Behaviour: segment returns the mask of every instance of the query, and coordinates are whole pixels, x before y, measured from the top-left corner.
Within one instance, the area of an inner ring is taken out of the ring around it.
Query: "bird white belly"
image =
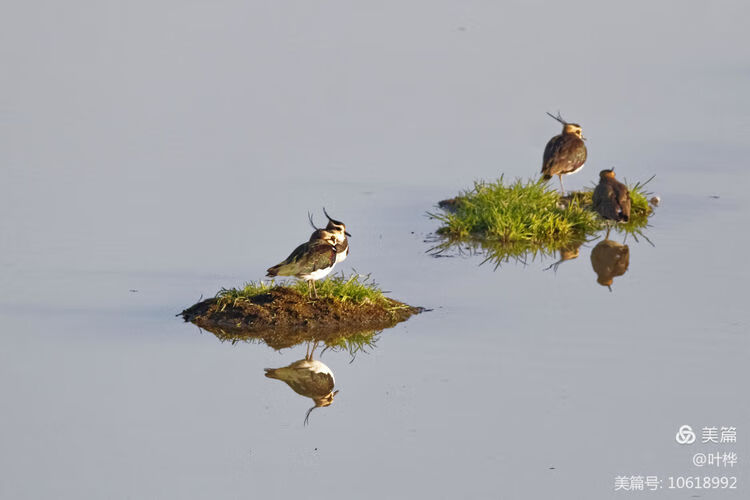
[[[347,258],[348,250],[345,251],[337,253],[336,258],[336,263],[339,263],[343,261]]]
[[[300,275],[302,279],[307,280],[320,280],[331,272],[335,266],[335,264],[327,268],[317,270],[312,272],[308,274]]]
[[[570,175],[576,173],[581,170],[584,166],[586,164],[582,164],[582,165],[578,167],[578,168],[567,173],[566,175]]]
[[[329,367],[323,363],[317,360],[311,360],[309,368],[312,372],[326,374],[330,375],[332,380],[334,380],[333,373]]]

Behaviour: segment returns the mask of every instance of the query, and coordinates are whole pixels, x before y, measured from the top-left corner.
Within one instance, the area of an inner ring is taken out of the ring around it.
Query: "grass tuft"
[[[347,278],[343,273],[333,276],[321,281],[316,282],[316,288],[319,299],[331,298],[343,302],[358,304],[370,303],[375,304],[390,304],[386,298],[384,293],[377,284],[372,280],[370,275],[361,275],[356,272]],[[222,288],[217,294],[218,303],[221,307],[234,306],[240,301],[247,300],[267,292],[276,287],[283,287],[273,282],[267,283],[259,282],[247,282],[243,288]],[[285,286],[298,292],[305,297],[312,298],[311,292],[308,288],[307,282],[298,280]]]
[[[244,287],[239,289],[235,288],[223,288],[217,293],[216,297],[228,300],[232,300],[244,298],[250,298],[259,295],[268,291],[272,286],[262,281],[256,282],[252,281],[247,283],[246,283]]]
[[[372,280],[370,275],[361,275],[356,272],[347,278],[343,273],[330,277],[315,284],[319,298],[332,298],[344,302],[351,302],[356,304],[369,303],[386,303],[386,298],[383,292],[377,284]],[[305,296],[310,296],[307,283],[302,281],[297,281],[289,286]]]
[[[556,190],[550,189],[547,182],[536,180],[523,181],[519,179],[505,186],[502,177],[494,182],[476,181],[472,189],[462,192],[458,197],[441,203],[442,213],[427,213],[430,217],[443,223],[437,231],[437,245],[430,250],[434,255],[450,250],[475,253],[479,250],[487,254],[486,261],[494,261],[496,266],[511,259],[525,262],[528,257],[551,255],[557,251],[578,246],[606,227],[606,223],[592,208],[593,187],[581,192],[574,192],[562,198]],[[629,187],[632,201],[631,217],[628,223],[613,226],[614,231],[640,235],[647,225],[652,209],[647,201],[650,194],[643,189],[650,180]]]

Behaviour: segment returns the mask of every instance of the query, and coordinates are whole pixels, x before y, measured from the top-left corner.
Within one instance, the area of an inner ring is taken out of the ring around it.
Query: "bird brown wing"
[[[547,174],[547,178],[552,176],[548,172],[550,168],[551,161],[557,153],[561,145],[562,141],[561,142],[562,136],[561,134],[550,139],[546,145],[543,156],[543,163],[541,171],[542,174]]]
[[[602,180],[596,187],[592,196],[592,205],[595,211],[598,212],[601,217],[608,219],[617,220],[618,208],[617,210],[616,196],[611,183]]]
[[[611,186],[607,183],[601,181],[596,187],[593,193],[592,198],[592,203],[594,210],[598,211],[612,198],[613,194]]]
[[[304,243],[296,248],[285,261],[273,267],[268,269],[268,276],[295,276],[306,275],[317,270],[330,267],[335,263],[336,255],[336,247],[327,241],[319,240]]]
[[[290,265],[296,264],[304,255],[307,251],[310,244],[311,243],[307,242],[296,247],[290,255],[283,261],[267,270],[267,277],[273,277],[278,275],[287,276],[293,275],[295,273],[289,273]]]
[[[304,368],[302,369],[294,369],[293,375],[283,379],[296,393],[311,398],[322,397],[330,393],[333,389],[334,385],[334,381],[331,375],[327,373],[323,373],[315,372],[309,369]]]
[[[592,198],[592,207],[604,218],[619,221],[629,221],[631,206],[631,201],[628,189],[624,184],[615,180],[605,179],[600,182],[595,189]]]
[[[587,152],[586,147],[582,139],[572,134],[561,134],[550,139],[545,148],[541,173],[547,179],[554,175],[563,174],[575,171],[584,164],[587,156]]]
[[[334,381],[332,376],[327,373],[311,373],[309,377],[309,386],[311,394],[311,397],[323,397],[330,393],[334,387]]]
[[[300,262],[302,269],[301,273],[307,273],[330,267],[335,264],[337,251],[335,245],[325,241],[320,240],[312,243],[311,242],[310,249]]]
[[[619,207],[619,219],[626,222],[630,219],[631,205],[631,200],[629,192],[624,183],[617,182],[613,187]]]

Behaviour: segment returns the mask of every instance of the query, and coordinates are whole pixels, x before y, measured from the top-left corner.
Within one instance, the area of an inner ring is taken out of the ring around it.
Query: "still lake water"
[[[748,498],[750,425],[747,286],[750,47],[748,2],[508,3],[439,1],[381,2],[367,6],[341,2],[75,2],[9,2],[0,21],[0,215],[0,312],[4,329],[0,361],[0,498],[84,498]],[[560,127],[543,113],[558,111],[582,125],[590,148],[587,167],[565,181],[570,190],[591,185],[600,169],[615,165],[619,176],[635,182],[657,174],[649,187],[663,199],[646,234],[655,246],[630,240],[630,266],[609,291],[597,283],[586,245],[578,258],[544,273],[553,260],[506,265],[495,272],[478,257],[431,258],[425,241],[438,226],[424,214],[477,179],[537,176],[544,144]],[[306,213],[324,207],[348,224],[352,254],[339,269],[369,273],[395,298],[434,309],[382,333],[370,354],[323,353],[341,391],[332,406],[314,411],[308,427],[301,425],[311,401],[263,375],[263,368],[284,366],[304,356],[304,346],[277,352],[263,345],[222,343],[174,315],[216,290],[259,278],[310,233]],[[737,427],[737,444],[679,446],[674,435],[682,424]],[[738,476],[736,491],[668,490],[668,476]],[[658,476],[664,487],[656,492],[614,492],[616,476]],[[694,452],[737,452],[740,462],[732,469],[691,465]]]

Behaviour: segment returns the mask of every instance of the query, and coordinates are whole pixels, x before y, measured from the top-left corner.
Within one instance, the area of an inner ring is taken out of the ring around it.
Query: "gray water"
[[[378,2],[72,2],[6,2],[0,22],[0,261],[3,346],[0,350],[0,497],[9,499],[80,498],[747,498],[750,431],[747,288],[750,46],[748,2],[464,2],[450,1]],[[586,245],[578,258],[545,272],[550,260],[505,265],[495,271],[475,257],[434,258],[425,253],[437,224],[424,214],[477,179],[536,177],[545,142],[561,128],[544,113],[557,111],[583,126],[590,152],[586,168],[565,180],[567,189],[590,187],[600,169],[615,166],[619,177],[635,182],[657,174],[648,187],[663,199],[646,234],[655,245],[630,240],[630,269],[608,289],[596,284]],[[174,314],[220,289],[258,279],[310,234],[306,214],[324,206],[352,232],[350,257],[339,269],[369,273],[395,298],[433,309],[380,334],[375,349],[355,357],[328,350],[321,358],[336,375],[337,400],[302,423],[310,402],[263,374],[263,368],[283,366],[304,356],[304,346],[277,352],[263,345],[222,343]],[[675,432],[681,426],[737,426],[737,444],[676,444]],[[737,490],[669,490],[668,476],[738,476]],[[616,476],[659,476],[659,492],[615,492]],[[694,452],[738,452],[735,468],[694,467]]]

